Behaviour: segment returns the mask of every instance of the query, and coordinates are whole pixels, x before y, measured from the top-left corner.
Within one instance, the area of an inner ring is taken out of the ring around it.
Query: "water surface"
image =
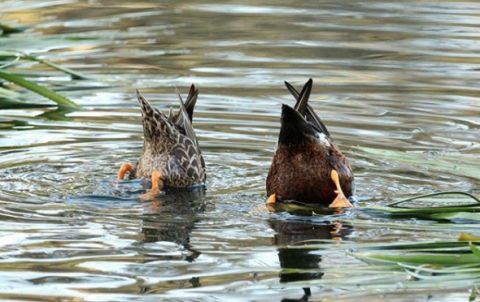
[[[359,297],[373,301],[466,301],[472,282],[453,282],[441,289],[429,284],[410,282],[405,272],[372,267],[350,256],[347,251],[372,243],[432,240],[454,240],[462,229],[480,232],[476,225],[454,227],[448,232],[438,222],[405,220],[402,227],[387,225],[393,220],[351,211],[345,215],[355,222],[339,224],[337,216],[309,216],[267,212],[262,206],[266,198],[264,184],[278,134],[281,104],[294,101],[282,84],[286,80],[300,87],[311,76],[314,80],[311,103],[325,122],[340,149],[349,157],[355,172],[359,207],[386,203],[412,195],[453,189],[479,194],[480,172],[480,120],[479,83],[480,57],[480,4],[475,2],[441,1],[315,1],[244,1],[217,3],[205,1],[57,1],[0,1],[0,20],[29,28],[24,32],[0,38],[0,50],[16,49],[60,63],[90,76],[91,80],[75,80],[37,64],[18,65],[16,71],[42,74],[34,80],[54,88],[86,109],[68,113],[42,109],[1,111],[0,121],[0,296],[1,300],[82,301],[186,301],[278,301],[311,295],[310,300],[358,301]],[[199,86],[200,94],[193,122],[208,166],[208,190],[204,196],[167,196],[151,203],[140,203],[137,198],[144,190],[141,181],[115,183],[115,174],[122,161],[135,161],[142,146],[142,128],[134,88],[139,88],[160,110],[177,106],[175,87],[185,94],[192,82]],[[30,95],[31,101],[46,102],[40,96]]]

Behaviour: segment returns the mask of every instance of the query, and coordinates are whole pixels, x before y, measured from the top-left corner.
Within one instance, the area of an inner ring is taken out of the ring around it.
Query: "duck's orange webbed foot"
[[[274,193],[272,194],[271,194],[268,198],[266,202],[267,205],[274,205],[272,204],[276,203],[276,194]]]
[[[277,202],[276,195],[277,194],[273,193],[268,198],[265,205],[267,210],[271,212],[273,212],[275,211],[274,204]]]
[[[123,163],[120,168],[117,174],[117,180],[121,180],[124,179],[126,173],[130,173],[134,170],[134,166],[130,163]]]
[[[331,174],[331,178],[334,183],[335,183],[336,188],[335,192],[337,196],[334,200],[329,206],[329,208],[346,208],[353,207],[353,206],[350,202],[345,196],[341,188],[337,171],[332,169]]]
[[[144,194],[140,195],[140,200],[145,201],[151,200],[155,198],[159,195],[162,188],[164,187],[163,176],[158,170],[154,170],[152,173],[151,180],[152,184],[152,188],[149,190]]]

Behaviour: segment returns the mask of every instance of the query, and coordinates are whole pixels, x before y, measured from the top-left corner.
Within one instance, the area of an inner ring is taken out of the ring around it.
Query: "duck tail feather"
[[[307,122],[303,116],[297,111],[293,108],[289,106],[284,104],[282,107],[281,122],[281,126],[279,136],[279,143],[284,144],[292,145],[296,145],[304,142],[307,136],[312,136],[316,134],[311,124]]]
[[[302,89],[297,99],[297,103],[295,104],[294,109],[298,111],[302,116],[305,116],[308,103],[308,102],[312,88],[313,82],[314,81],[310,78],[305,84]]]
[[[141,94],[139,90],[136,90],[137,94],[137,98],[141,108],[142,116],[143,120],[144,136],[145,141],[153,142],[157,142],[165,137],[173,135],[174,131],[170,125],[166,116],[158,110],[152,106],[148,100]]]
[[[177,90],[177,93],[179,96],[180,107],[177,120],[176,123],[178,126],[184,130],[186,136],[189,137],[198,147],[198,142],[192,125],[190,117],[184,102]]]
[[[330,134],[327,128],[320,118],[315,112],[313,108],[309,105],[307,107],[306,117],[308,122],[309,121],[319,132],[326,134],[325,135],[330,138]]]
[[[190,90],[185,103],[185,107],[189,117],[190,121],[194,120],[193,119],[193,115],[195,106],[197,101],[198,95],[198,90],[193,83],[190,88]]]
[[[154,109],[150,103],[141,93],[137,88],[136,91],[137,99],[140,105],[143,117],[153,115]]]
[[[296,102],[293,108],[299,112],[304,116],[305,116],[306,112],[306,107],[308,103],[308,99],[312,88],[313,82],[314,81],[310,78],[304,85],[300,93],[295,87],[288,82],[286,81],[284,82],[286,86],[289,91],[294,97],[296,100]],[[308,94],[303,98],[300,97],[304,94]]]
[[[298,103],[298,97],[299,99],[300,94],[293,85],[292,86],[289,82],[285,81],[284,80],[285,85],[289,91],[294,97],[297,101]],[[297,104],[296,103],[294,107],[296,107]]]
[[[314,109],[307,103],[305,112],[305,116],[307,120],[308,121],[320,132],[325,134],[328,137],[330,137],[330,134],[327,128],[321,120],[319,116],[315,113]],[[297,111],[301,112],[300,103],[300,94],[289,82],[285,81],[285,84],[290,93],[293,95],[296,100],[296,103],[294,107]],[[310,79],[309,81],[305,83],[304,87],[302,88],[302,92],[306,90],[306,88],[307,84],[313,79]]]

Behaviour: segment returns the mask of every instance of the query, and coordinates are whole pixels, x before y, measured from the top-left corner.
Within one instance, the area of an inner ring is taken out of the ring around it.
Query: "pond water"
[[[16,71],[37,74],[36,81],[51,87],[83,106],[85,110],[65,113],[49,109],[3,110],[0,117],[0,299],[4,301],[282,301],[354,301],[359,299],[373,301],[467,301],[472,282],[450,283],[446,286],[411,281],[404,271],[371,266],[351,256],[348,251],[373,243],[455,239],[463,226],[445,228],[438,222],[376,217],[354,210],[342,215],[305,216],[282,212],[272,213],[265,210],[265,180],[278,134],[281,103],[294,103],[282,82],[286,80],[300,87],[311,76],[314,80],[311,104],[323,119],[340,149],[348,156],[355,171],[359,207],[382,204],[418,194],[450,190],[480,193],[480,100],[480,2],[437,1],[246,1],[216,3],[205,1],[106,1],[96,0],[4,1],[0,1],[0,21],[28,27],[25,32],[0,38],[0,50],[13,49],[35,54],[90,76],[90,80],[74,80],[37,63],[19,65]],[[204,196],[165,196],[151,203],[140,203],[137,196],[144,191],[141,181],[115,182],[115,173],[123,161],[135,161],[142,147],[142,127],[134,90],[138,87],[155,106],[164,110],[178,105],[174,87],[186,94],[191,83],[197,84],[200,94],[193,123],[208,166],[208,190]],[[31,101],[47,102],[32,93]],[[469,225],[470,231],[480,233],[480,227]],[[339,216],[352,222],[339,222]]]

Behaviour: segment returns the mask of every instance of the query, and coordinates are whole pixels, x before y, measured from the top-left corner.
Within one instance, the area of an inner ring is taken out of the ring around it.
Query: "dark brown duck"
[[[350,207],[351,205],[347,198],[353,195],[354,187],[354,179],[351,167],[347,159],[334,144],[327,129],[308,102],[312,87],[312,78],[304,86],[300,94],[291,84],[285,82],[288,89],[297,100],[294,108],[287,105],[282,105],[281,126],[278,143],[266,181],[266,190],[269,197],[268,203],[284,200],[294,200],[307,203],[315,203],[332,207]]]
[[[175,114],[171,109],[168,117],[154,107],[137,91],[137,97],[141,108],[143,121],[144,139],[143,149],[137,164],[123,163],[116,178],[123,179],[128,172],[130,178],[151,178],[153,188],[141,197],[147,199],[155,197],[164,188],[183,188],[204,183],[206,178],[205,164],[192,124],[193,113],[199,91],[192,85],[185,104],[179,94],[180,108]]]

